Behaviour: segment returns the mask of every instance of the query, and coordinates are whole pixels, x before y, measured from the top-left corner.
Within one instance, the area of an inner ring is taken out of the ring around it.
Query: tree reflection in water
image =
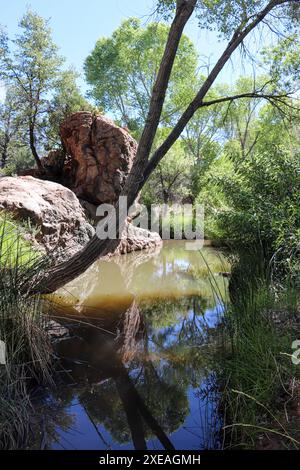
[[[57,415],[70,414],[70,406],[77,401],[75,415],[71,427],[76,427],[76,416],[84,413],[91,423],[90,431],[98,436],[97,448],[133,447],[138,450],[151,447],[170,449],[175,447],[188,448],[188,444],[181,442],[176,432],[185,432],[185,442],[189,435],[197,436],[199,448],[218,446],[214,437],[220,426],[217,409],[217,394],[214,388],[209,388],[208,377],[213,378],[212,356],[218,344],[216,309],[218,305],[217,299],[194,295],[145,299],[132,294],[123,282],[124,303],[117,312],[99,315],[87,308],[81,308],[80,313],[57,306],[57,317],[60,323],[68,327],[71,336],[56,343],[56,352],[60,359],[60,366],[65,372],[60,375],[60,383],[55,393],[51,392],[51,401],[60,401],[62,410]],[[72,434],[66,435],[66,427],[58,423],[48,431],[48,446],[52,448],[59,435],[66,437],[72,442]],[[118,264],[114,263],[114,277],[119,286],[123,276]],[[172,276],[166,267],[168,263],[165,261],[161,276]],[[204,412],[196,409],[197,404],[205,408]]]

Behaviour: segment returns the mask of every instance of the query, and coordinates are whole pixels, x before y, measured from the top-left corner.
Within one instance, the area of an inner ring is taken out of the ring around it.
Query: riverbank
[[[252,255],[239,259],[235,255],[229,290],[231,303],[226,296],[228,280],[219,274],[230,269],[224,255],[207,245],[201,252],[187,251],[184,241],[170,241],[153,251],[138,252],[97,261],[86,273],[52,297],[51,317],[58,321],[68,334],[55,340],[55,355],[60,358],[59,376],[68,369],[67,380],[61,382],[55,393],[48,387],[56,373],[53,367],[53,352],[46,326],[49,320],[39,297],[27,298],[20,294],[20,286],[24,281],[24,275],[33,277],[43,261],[36,263],[27,254],[32,248],[18,235],[14,235],[13,263],[17,269],[7,270],[2,255],[0,296],[1,312],[1,332],[6,331],[6,343],[10,345],[5,383],[2,367],[1,384],[1,445],[5,448],[24,448],[31,422],[42,429],[43,443],[38,439],[33,442],[32,447],[60,448],[52,439],[71,439],[72,445],[82,445],[69,435],[74,422],[71,418],[75,413],[75,425],[83,421],[89,430],[82,442],[97,447],[99,437],[95,429],[100,430],[113,448],[132,448],[131,440],[138,430],[128,427],[126,412],[127,403],[115,387],[130,385],[134,397],[138,393],[142,400],[142,411],[145,405],[171,442],[174,435],[177,448],[191,445],[188,437],[197,408],[202,405],[194,445],[201,440],[203,448],[221,448],[220,433],[222,425],[225,433],[224,448],[254,448],[258,449],[281,448],[299,448],[300,375],[298,368],[292,361],[292,343],[296,340],[299,329],[299,294],[296,284],[276,282],[262,260]],[[4,254],[9,252],[8,233],[9,224],[2,235]],[[32,385],[40,391],[33,409],[31,398]],[[150,426],[144,439],[149,443],[156,434]],[[157,411],[154,398],[159,393],[164,399]],[[141,374],[134,390],[132,385],[139,370]],[[122,437],[116,431],[122,417]],[[17,246],[27,256],[20,256]],[[58,412],[58,419],[54,418],[53,409]]]
[[[21,295],[17,305],[24,305],[21,317],[14,317],[17,325],[23,326],[25,320],[35,334],[30,345],[38,351],[49,343],[49,336],[40,342],[40,334],[44,335],[49,317],[60,324],[66,333],[52,342],[47,364],[51,379],[55,379],[55,386],[37,374],[33,377],[31,370],[19,380],[23,394],[17,396],[13,407],[2,406],[1,420],[4,415],[3,410],[11,409],[21,421],[18,426],[13,414],[6,421],[11,424],[7,439],[1,441],[2,448],[52,448],[89,448],[100,449],[165,448],[169,440],[178,449],[198,446],[213,448],[219,447],[218,433],[220,426],[217,409],[219,396],[210,386],[215,380],[213,359],[218,343],[217,326],[221,322],[223,307],[219,299],[225,295],[227,280],[218,274],[224,270],[221,254],[210,247],[204,247],[202,252],[186,251],[185,241],[169,241],[156,250],[133,253],[99,260],[83,275],[51,298],[49,315],[44,316],[38,303],[34,317]],[[25,362],[34,364],[38,371],[43,362],[36,356],[28,356]],[[23,344],[26,353],[31,354],[26,336]],[[0,290],[1,309],[7,309]],[[143,423],[144,432],[140,434],[138,423]],[[217,286],[218,294],[211,288],[212,284]],[[9,365],[16,366],[9,355]],[[193,432],[197,418],[197,433]],[[7,398],[2,387],[2,398]],[[21,404],[25,413],[19,412]],[[104,443],[99,437],[99,433],[104,437]],[[157,405],[158,394],[161,401]]]
[[[32,247],[25,237],[29,227],[19,226],[14,220],[0,214],[0,330],[1,350],[0,373],[0,449],[18,449],[25,445],[30,431],[30,418],[33,412],[30,394],[30,390],[33,384],[43,385],[52,383],[52,371],[51,366],[52,360],[50,339],[45,329],[47,318],[41,296],[27,296],[23,287],[32,283],[36,274],[45,267],[46,262],[41,253]]]
[[[258,270],[259,260],[251,253],[234,266],[229,288],[231,301],[224,317],[227,339],[230,345],[230,355],[221,359],[224,389],[223,394],[222,408],[224,415],[225,448],[284,449],[300,449],[300,396],[299,391],[300,367],[292,356],[296,352],[293,348],[294,341],[299,339],[300,315],[298,286],[286,279],[284,283],[276,282],[266,269]]]

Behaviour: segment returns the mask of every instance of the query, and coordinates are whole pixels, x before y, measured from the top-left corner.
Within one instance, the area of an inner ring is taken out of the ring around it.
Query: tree
[[[0,60],[1,70],[0,75],[4,82],[13,85],[19,105],[19,112],[26,125],[28,142],[37,166],[40,168],[41,166],[38,150],[37,136],[42,125],[43,118],[49,109],[49,97],[55,86],[59,70],[62,60],[58,54],[56,45],[52,42],[51,31],[46,20],[29,10],[23,17],[19,24],[22,31],[12,42],[14,48],[10,49],[9,40],[6,34],[2,31],[0,38]]]
[[[227,141],[224,146],[229,145],[233,150],[233,146],[237,146],[239,150],[239,154],[241,159],[245,158],[252,150],[260,136],[260,130],[254,125],[259,115],[260,110],[264,103],[262,98],[244,98],[230,103],[224,110],[223,130],[224,130]],[[253,81],[253,77],[240,77],[231,91],[229,88],[226,92],[233,94],[240,94],[251,88]],[[270,77],[265,76],[256,78],[256,86],[264,88],[266,83],[270,83]]]
[[[168,35],[168,26],[161,23],[152,23],[143,28],[140,21],[135,18],[129,18],[113,33],[111,38],[104,38],[98,40],[93,51],[87,58],[85,62],[85,71],[87,82],[92,87],[90,94],[98,104],[106,111],[113,112],[116,118],[121,120],[122,124],[127,126],[131,130],[140,133],[146,119],[152,90],[159,67]],[[179,101],[181,110],[187,103],[185,98],[187,88],[196,80],[197,56],[193,43],[186,36],[182,35],[170,79],[162,114],[161,121],[168,122],[177,108]],[[173,103],[175,97],[177,102]]]
[[[179,139],[182,143],[182,148],[186,155],[185,162],[184,175],[189,175],[189,180],[188,191],[190,200],[194,200],[199,191],[199,187],[206,172],[215,158],[219,155],[220,143],[223,139],[223,120],[224,114],[222,105],[216,105],[197,111],[187,124]],[[191,80],[189,83],[181,84],[179,93],[175,93],[172,99],[173,106],[176,110],[169,119],[169,126],[165,129],[169,133],[172,128],[180,117],[182,111],[188,103],[192,100],[194,95],[205,80],[205,76],[200,76],[195,80]],[[210,100],[218,98],[222,96],[223,88],[216,86],[209,91],[208,96]],[[154,173],[158,171],[158,169],[161,165],[171,167],[169,155],[174,153],[169,151],[165,158],[158,166]],[[154,144],[153,149],[159,148]],[[165,139],[168,133],[164,132]],[[182,170],[184,163],[182,160]]]
[[[3,104],[0,104],[0,149],[1,157],[0,168],[4,168],[8,161],[10,155],[10,151],[13,143],[16,143],[18,134],[19,134],[21,124],[18,115],[18,109],[20,105],[18,98],[15,93],[15,89],[10,87],[6,89],[5,100]]]
[[[190,196],[190,184],[193,162],[193,158],[186,150],[183,142],[178,141],[168,153],[167,158],[160,163],[149,179],[144,188],[142,194],[143,202],[147,204],[163,202],[167,204],[171,202],[180,202],[185,198]]]
[[[300,46],[298,34],[293,33],[284,36],[279,40],[275,46],[264,48],[262,54],[264,65],[269,68],[269,74],[272,79],[272,85],[278,89],[276,90],[287,90],[299,88],[300,60]]]
[[[164,52],[152,91],[147,117],[139,143],[135,160],[123,190],[121,194],[127,197],[128,206],[132,205],[139,192],[151,174],[182,133],[185,127],[197,110],[221,103],[228,102],[247,97],[252,98],[264,98],[272,102],[279,100],[283,101],[287,98],[287,94],[275,93],[267,94],[260,90],[254,90],[234,96],[225,96],[212,100],[206,99],[208,93],[220,73],[233,54],[248,36],[253,31],[263,22],[267,22],[267,16],[271,11],[273,17],[280,9],[292,6],[299,10],[299,4],[294,0],[271,0],[266,3],[262,1],[242,1],[237,4],[240,9],[242,5],[242,14],[237,15],[235,4],[232,8],[228,8],[228,3],[223,0],[212,2],[201,2],[201,6],[206,8],[202,15],[202,21],[206,20],[208,28],[212,24],[220,25],[220,30],[231,37],[224,51],[215,65],[209,73],[196,95],[189,104],[165,140],[151,156],[151,150],[159,124],[170,78],[177,51],[184,27],[193,13],[197,4],[196,0],[177,0],[175,14],[169,32]],[[116,240],[102,240],[95,235],[83,249],[68,260],[50,268],[36,283],[31,289],[32,292],[51,292],[85,271],[99,256],[109,249],[116,246]],[[117,225],[117,232],[120,233],[124,225],[126,215],[124,213],[120,221]],[[103,226],[107,226],[115,215],[111,215],[103,220]],[[222,8],[225,4],[231,15],[222,15]]]
[[[224,157],[228,164],[223,166],[223,171],[212,169],[209,182],[204,193],[200,194],[199,200],[209,198],[212,209],[212,220],[208,219],[214,232],[214,238],[218,238],[234,247],[236,251],[248,251],[255,247],[259,247],[262,251],[267,262],[276,261],[274,267],[284,269],[289,272],[296,268],[299,251],[299,231],[300,221],[299,200],[300,196],[299,183],[299,142],[295,145],[297,133],[297,128],[290,124],[291,128],[287,129],[280,113],[269,105],[265,105],[260,111],[259,117],[253,120],[250,125],[260,137],[254,140],[245,153],[243,145],[236,145],[238,141],[230,140],[224,150]],[[215,192],[223,198],[218,201],[213,197]],[[300,272],[297,267],[296,274]]]
[[[24,137],[25,131],[22,113],[20,113],[20,108],[22,107],[22,103],[20,103],[18,94],[14,86],[6,86],[5,100],[4,103],[0,105],[0,142],[1,162],[0,167],[3,174],[8,175],[17,174],[20,172],[32,167],[35,162]]]
[[[49,146],[49,150],[55,146],[60,146],[61,144],[59,136],[59,127],[61,122],[74,112],[86,110],[92,112],[93,108],[82,95],[76,82],[77,74],[74,70],[70,69],[69,70],[63,71],[58,75],[53,94],[53,96],[49,104],[49,108],[44,127],[47,138],[47,149]]]

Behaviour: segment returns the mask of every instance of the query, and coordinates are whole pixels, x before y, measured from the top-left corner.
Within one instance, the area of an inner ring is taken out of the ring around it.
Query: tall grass
[[[259,439],[262,435],[279,439],[283,446],[299,447],[298,437],[289,427],[284,410],[284,400],[289,400],[288,383],[300,373],[291,361],[291,345],[296,336],[291,326],[298,313],[299,295],[291,284],[278,290],[271,280],[271,273],[261,252],[254,250],[250,253],[243,253],[238,262],[232,269],[232,277],[230,285],[231,303],[224,316],[231,345],[231,356],[225,360],[224,373],[225,390],[223,396],[225,415],[226,445],[233,447],[256,447]],[[280,397],[284,397],[280,402]]]
[[[0,365],[0,449],[6,449],[21,448],[25,446],[29,431],[29,419],[31,411],[30,394],[30,387],[33,381],[40,383],[51,381],[51,350],[50,341],[44,329],[46,318],[42,313],[44,306],[42,299],[38,296],[28,296],[27,292],[37,273],[45,267],[46,260],[25,241],[22,233],[14,222],[2,214],[0,222],[0,340],[4,342],[6,351],[5,364]]]

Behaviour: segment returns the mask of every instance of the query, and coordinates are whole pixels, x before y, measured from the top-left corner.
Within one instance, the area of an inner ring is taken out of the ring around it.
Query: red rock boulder
[[[63,170],[63,179],[62,183],[72,190],[79,198],[95,205],[103,203],[114,203],[118,197],[133,163],[137,148],[137,144],[127,131],[119,127],[111,120],[103,116],[96,116],[89,112],[79,112],[72,115],[62,123],[60,129],[62,142],[65,148],[67,155]]]

